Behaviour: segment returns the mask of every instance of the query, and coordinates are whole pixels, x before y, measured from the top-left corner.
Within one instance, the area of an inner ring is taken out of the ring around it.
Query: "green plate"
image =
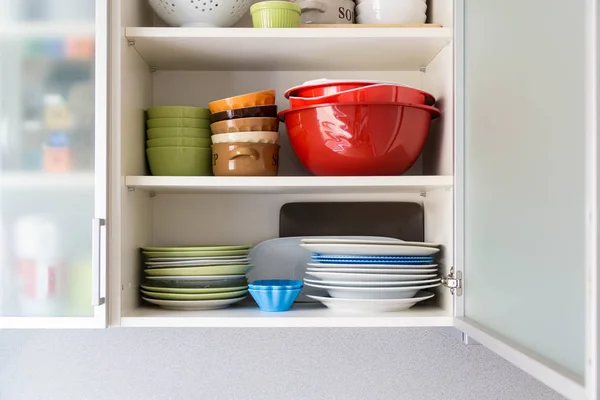
[[[161,118],[195,118],[208,119],[210,116],[210,111],[206,108],[186,106],[156,106],[148,109],[147,111],[148,117],[152,119]]]
[[[235,291],[247,290],[248,286],[229,287],[215,288],[179,288],[157,287],[142,285],[141,284],[141,288],[147,291],[152,292],[168,293],[177,294],[198,294],[221,293]]]
[[[169,268],[156,268],[143,270],[149,276],[200,276],[223,275],[236,275],[245,274],[254,267],[251,265],[223,265],[219,266],[195,267]]]
[[[249,253],[249,249],[242,250],[226,250],[222,251],[218,250],[210,251],[143,251],[143,254],[149,257],[155,258],[160,257],[201,257],[224,256],[229,256],[246,255]]]
[[[208,129],[210,125],[210,119],[178,118],[158,118],[154,119],[147,119],[147,129],[164,128],[174,128],[178,127],[183,128],[201,128]]]
[[[175,247],[142,247],[142,250],[147,251],[161,252],[165,252],[198,251],[218,251],[241,250],[247,250],[251,249],[252,245],[240,245],[234,246],[222,245],[224,246],[218,245],[220,246],[203,246]]]
[[[216,300],[234,298],[239,297],[244,295],[249,291],[245,290],[233,291],[221,293],[203,294],[180,294],[164,293],[150,292],[142,290],[141,291],[146,297],[165,300]]]
[[[180,138],[184,137],[191,138],[198,138],[211,139],[211,131],[208,127],[206,128],[194,128],[176,127],[171,128],[154,128],[146,130],[147,136],[150,140],[154,139],[165,138]]]

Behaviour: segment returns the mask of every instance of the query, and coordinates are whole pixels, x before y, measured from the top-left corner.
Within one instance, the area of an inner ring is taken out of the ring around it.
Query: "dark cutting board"
[[[391,237],[408,241],[424,241],[424,214],[422,206],[418,203],[406,202],[303,202],[284,204],[280,210],[279,237],[304,236],[380,236]]]

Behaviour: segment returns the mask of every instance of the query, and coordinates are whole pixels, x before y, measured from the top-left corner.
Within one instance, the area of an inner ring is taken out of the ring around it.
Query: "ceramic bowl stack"
[[[212,123],[210,127],[212,132],[212,168],[214,176],[273,176],[278,174],[279,140],[277,110],[274,90],[266,90],[218,100],[209,103]]]
[[[359,24],[423,24],[426,20],[427,5],[426,0],[356,0],[356,22]]]
[[[329,296],[308,295],[309,297],[319,301],[329,308],[341,311],[368,312],[389,312],[406,310],[420,302],[432,298],[434,294],[426,290],[439,286],[440,282],[437,272],[437,266],[434,262],[434,255],[439,252],[439,245],[432,243],[379,240],[329,239],[304,239],[300,246],[312,252],[312,257],[306,271],[305,286],[325,291]]]
[[[141,286],[142,297],[145,301],[167,309],[180,310],[206,310],[223,308],[241,301],[247,297],[248,287],[246,273],[252,269],[248,256],[251,246],[247,245],[233,246],[164,247],[142,247],[142,252],[145,257],[145,280]]]
[[[194,107],[166,106],[159,106],[148,109],[146,152],[151,173],[155,176],[194,176],[211,175],[211,150],[209,110],[204,108]]]

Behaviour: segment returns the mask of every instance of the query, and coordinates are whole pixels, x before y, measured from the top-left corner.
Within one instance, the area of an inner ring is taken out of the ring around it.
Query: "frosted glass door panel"
[[[95,97],[95,32],[95,0],[0,0],[0,317],[94,316],[94,309],[91,305],[92,253],[91,222],[94,215],[95,181],[94,169],[95,155]]]
[[[585,305],[584,250],[585,189],[584,66],[584,0],[563,1],[559,0],[465,0],[465,222],[465,316],[506,338],[573,372],[581,378],[584,374],[584,309]]]

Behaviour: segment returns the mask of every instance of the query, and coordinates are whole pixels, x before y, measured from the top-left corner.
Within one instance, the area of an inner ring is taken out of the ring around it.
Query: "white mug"
[[[301,7],[301,24],[353,24],[355,17],[354,11],[355,5],[354,1],[350,0],[291,0]]]

